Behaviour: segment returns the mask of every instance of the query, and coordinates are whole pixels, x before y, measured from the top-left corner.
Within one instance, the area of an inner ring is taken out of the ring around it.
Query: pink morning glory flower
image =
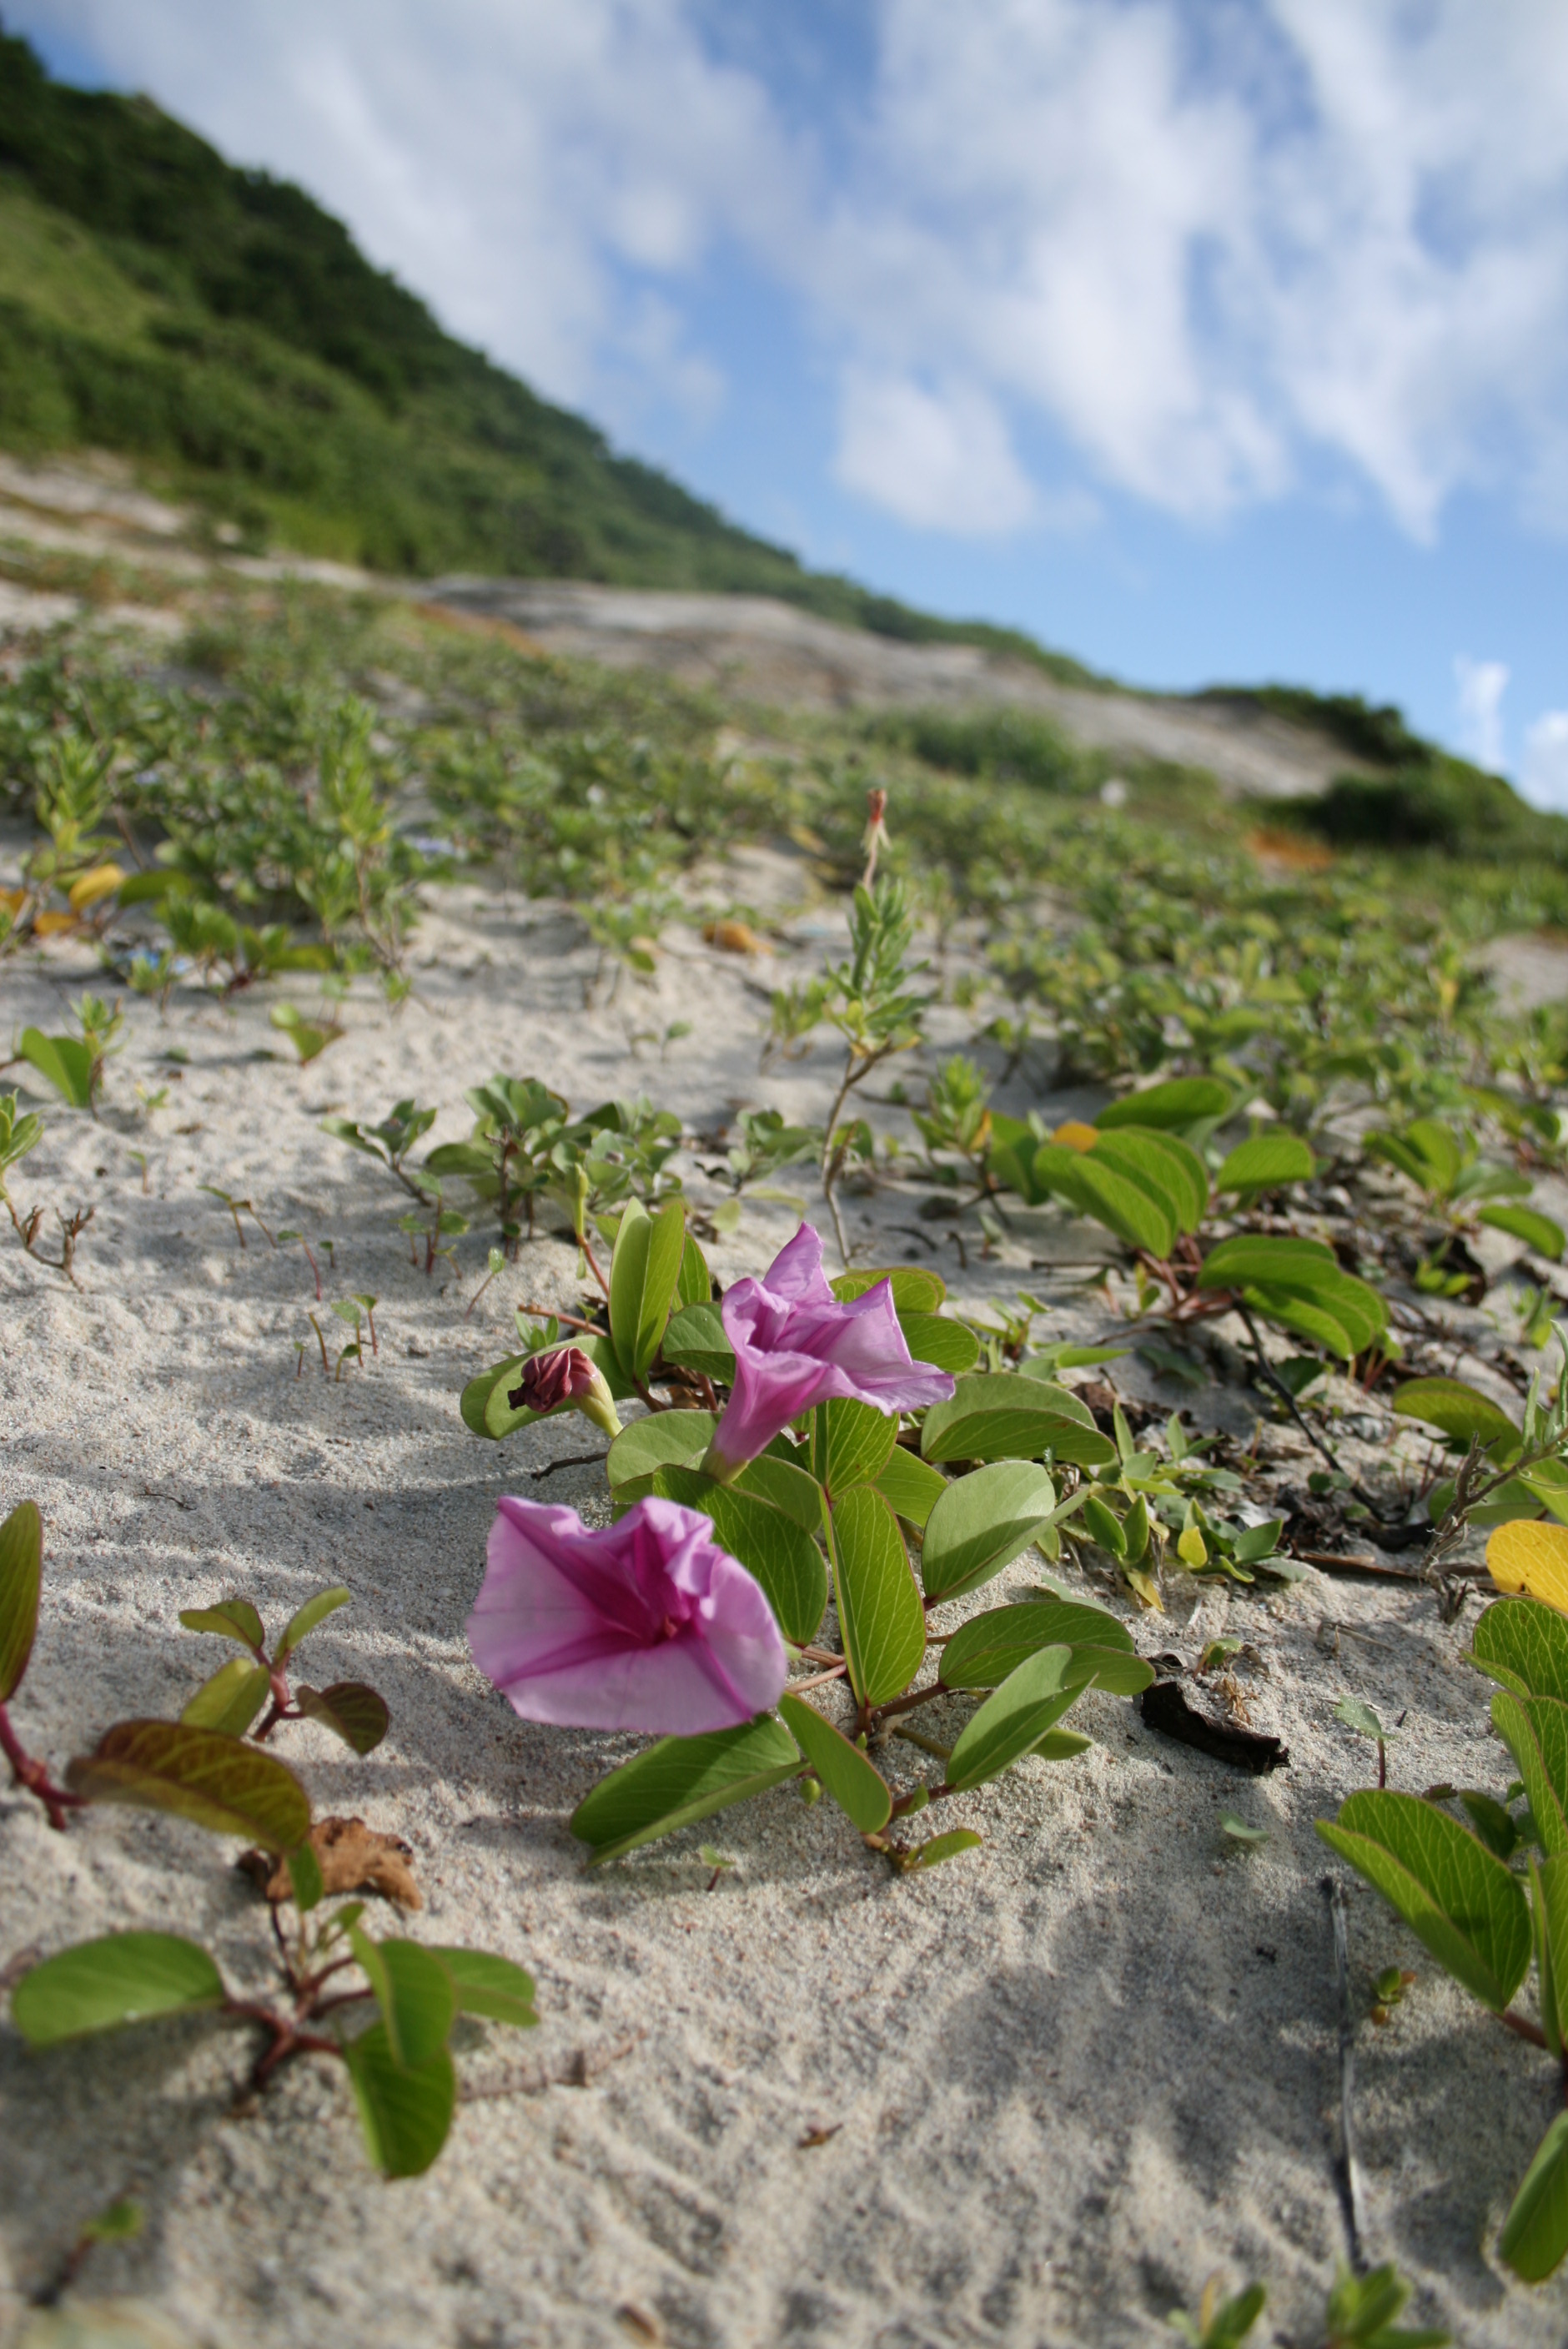
[[[614,1526],[590,1530],[571,1507],[503,1496],[490,1537],[486,1575],[466,1630],[474,1661],[524,1719],[562,1725],[686,1735],[743,1724],[775,1704],[786,1683],[789,1659],[769,1604],[753,1575],[718,1546],[707,1516],[663,1498],[644,1498]]]
[[[722,1321],[736,1359],[735,1384],[703,1466],[710,1476],[729,1480],[795,1418],[826,1399],[841,1398],[865,1402],[888,1414],[951,1399],[955,1383],[947,1372],[913,1361],[894,1307],[891,1281],[885,1279],[846,1305],[835,1299],[822,1270],[822,1245],[817,1231],[804,1223],[760,1280],[747,1277],[731,1285],[722,1300]]]

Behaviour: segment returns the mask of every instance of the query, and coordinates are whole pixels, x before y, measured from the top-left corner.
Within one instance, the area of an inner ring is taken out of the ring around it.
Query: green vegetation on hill
[[[0,34],[0,443],[27,452],[96,445],[138,460],[255,546],[273,541],[397,574],[466,570],[779,595],[833,620],[914,641],[966,640],[1029,658],[1058,676],[1092,683],[1089,673],[1016,631],[935,619],[837,576],[808,573],[789,553],[743,532],[655,469],[614,453],[597,431],[444,333],[421,301],[364,260],[346,229],[296,187],[236,167],[147,99],[77,90],[50,80],[27,44]]]
[[[1472,862],[1502,865],[1535,858],[1559,867],[1568,865],[1568,819],[1530,808],[1503,779],[1419,745],[1422,756],[1384,775],[1340,775],[1320,800],[1295,802],[1290,812],[1294,819],[1336,846],[1348,849],[1428,850]]]
[[[1324,695],[1306,688],[1270,684],[1259,688],[1215,687],[1196,698],[1228,707],[1259,712],[1312,728],[1336,742],[1347,754],[1367,764],[1382,767],[1423,763],[1433,755],[1431,747],[1408,730],[1401,711],[1394,705],[1370,706],[1361,695]]]

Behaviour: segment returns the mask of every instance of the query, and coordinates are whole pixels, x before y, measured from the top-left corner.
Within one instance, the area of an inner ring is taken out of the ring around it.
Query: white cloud
[[[905,379],[853,373],[844,388],[836,471],[841,483],[913,526],[977,534],[1007,532],[1031,518],[1035,494],[1012,450],[1005,422],[989,398],[970,385],[931,389]]]
[[[1460,747],[1466,757],[1489,772],[1501,772],[1504,762],[1502,702],[1511,672],[1506,665],[1498,661],[1478,661],[1462,655],[1456,657],[1454,666],[1458,692]]]
[[[1521,785],[1524,796],[1537,807],[1568,813],[1568,709],[1544,712],[1527,730]]]
[[[840,479],[917,527],[989,532],[1055,515],[1026,478],[1031,447],[1047,441],[1088,492],[1108,487],[1202,521],[1303,488],[1367,491],[1419,540],[1461,489],[1505,494],[1568,528],[1568,8],[1557,0],[1228,0],[1195,10],[1187,0],[874,0],[873,64],[864,88],[836,51],[833,11],[792,40],[820,43],[817,132],[791,128],[789,91],[766,86],[769,16],[760,1],[676,0],[268,0],[265,7],[216,9],[200,0],[6,0],[12,25],[61,34],[129,84],[149,87],[235,154],[299,177],[461,331],[559,396],[634,425],[638,398],[665,399],[698,418],[723,398],[723,359],[691,326],[697,273],[720,250],[740,251],[799,311],[840,400]],[[756,16],[747,69],[726,61],[709,28]]]
[[[1513,469],[1516,479],[1564,459],[1558,398],[1568,382],[1568,14],[1553,0],[1479,12],[1468,0],[1285,0],[1212,14],[1206,57],[1194,55],[1201,19],[1166,0],[998,0],[982,19],[943,0],[885,0],[881,74],[860,182],[839,204],[829,250],[828,295],[862,363],[958,366],[1018,410],[1046,417],[1076,444],[1094,475],[1174,512],[1200,517],[1281,492],[1326,458],[1369,482],[1410,533],[1427,537],[1453,490]]]

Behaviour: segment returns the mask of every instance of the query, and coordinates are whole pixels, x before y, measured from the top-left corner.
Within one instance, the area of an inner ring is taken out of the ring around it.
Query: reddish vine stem
[[[255,1651],[257,1662],[268,1670],[271,1691],[270,1707],[259,1728],[252,1733],[254,1742],[264,1742],[279,1721],[302,1717],[298,1708],[293,1704],[287,1680],[281,1669],[270,1665],[264,1655]]]
[[[29,1755],[17,1739],[10,1724],[5,1706],[0,1703],[0,1750],[10,1766],[14,1781],[34,1795],[44,1806],[53,1829],[64,1832],[67,1811],[85,1806],[83,1798],[53,1784],[45,1764]]]
[[[585,1232],[580,1237],[580,1246],[588,1267],[607,1301],[610,1294],[608,1282],[596,1259]]]
[[[561,1326],[588,1334],[603,1335],[603,1331],[595,1323],[557,1309],[540,1308],[530,1303],[520,1307],[518,1310],[526,1317],[545,1320],[553,1319]]]
[[[240,2019],[255,2023],[270,2034],[269,2042],[253,2065],[249,2085],[253,2091],[260,2091],[278,2068],[297,2054],[320,2053],[346,2061],[342,2044],[328,2035],[301,2030],[298,2026],[257,2002],[226,2000],[223,2011]]]
[[[933,1700],[952,1693],[939,1682],[917,1691],[909,1692],[877,1707],[874,1718],[879,1724],[891,1717],[902,1714]]]

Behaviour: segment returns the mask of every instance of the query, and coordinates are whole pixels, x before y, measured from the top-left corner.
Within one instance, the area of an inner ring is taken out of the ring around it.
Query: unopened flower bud
[[[612,1437],[623,1432],[611,1392],[602,1374],[583,1349],[567,1345],[531,1355],[523,1365],[519,1384],[507,1394],[511,1409],[526,1408],[543,1414],[563,1406],[578,1410]]]
[[[880,850],[888,840],[885,815],[888,796],[885,789],[874,788],[868,792],[868,820],[863,840],[866,861],[861,885],[869,891],[874,883]]]

